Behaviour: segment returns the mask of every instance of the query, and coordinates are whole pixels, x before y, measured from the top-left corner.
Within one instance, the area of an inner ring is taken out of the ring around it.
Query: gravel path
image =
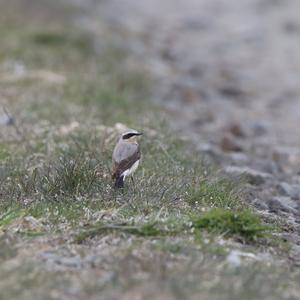
[[[200,151],[223,167],[225,172],[236,175],[246,174],[247,182],[247,200],[264,213],[282,217],[293,226],[295,232],[287,234],[287,238],[293,242],[295,251],[300,254],[300,137],[298,126],[300,119],[300,21],[299,16],[300,2],[296,0],[246,0],[242,1],[228,0],[142,0],[102,1],[76,2],[87,8],[85,17],[79,19],[78,24],[94,32],[99,38],[97,43],[101,46],[101,36],[108,31],[114,33],[114,40],[119,46],[130,50],[133,55],[129,65],[145,68],[156,81],[156,88],[153,94],[153,99],[164,106],[176,131],[184,136],[188,135]]]

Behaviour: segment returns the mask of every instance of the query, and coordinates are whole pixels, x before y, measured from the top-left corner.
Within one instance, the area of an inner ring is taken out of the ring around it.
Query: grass
[[[102,233],[113,231],[120,231],[135,235],[141,236],[144,237],[149,237],[161,235],[164,233],[154,225],[156,224],[154,223],[147,223],[139,226],[122,224],[121,225],[115,224],[107,224],[99,223],[101,224],[96,224],[94,225],[90,228],[81,232],[75,236],[75,242],[80,243],[84,241],[88,238],[92,238]]]
[[[1,215],[0,216],[0,230],[10,224],[17,218],[21,216],[23,214],[21,210],[17,210],[9,209],[6,211]]]
[[[237,180],[234,180],[230,178],[225,178],[216,176],[212,181],[207,182],[207,178],[197,186],[194,186],[189,193],[189,196],[187,200],[191,205],[200,205],[212,207],[225,208],[231,208],[235,209],[239,208],[246,207],[246,204],[241,201],[241,194],[240,190],[241,187]]]
[[[3,160],[4,160],[9,156],[9,152],[6,145],[5,144],[1,145],[3,144],[0,144],[0,161]]]
[[[97,138],[90,138],[90,128],[79,129],[79,130],[70,137],[57,138],[51,153],[46,156],[41,154],[36,157],[32,157],[31,149],[26,148],[18,154],[25,159],[14,159],[15,168],[9,168],[13,161],[7,160],[3,166],[3,170],[6,170],[1,182],[2,192],[2,208],[14,206],[31,211],[40,206],[47,207],[51,210],[66,205],[68,209],[59,211],[58,216],[62,216],[69,211],[79,211],[72,217],[82,218],[83,207],[87,207],[92,210],[106,208],[110,206],[118,210],[119,219],[124,220],[137,217],[152,218],[161,214],[168,217],[174,223],[178,214],[184,219],[189,220],[192,211],[202,215],[202,208],[215,207],[215,199],[218,199],[218,206],[222,208],[228,208],[228,202],[232,203],[230,208],[236,210],[241,209],[241,199],[230,187],[224,184],[222,179],[219,184],[211,183],[214,173],[209,174],[204,165],[192,156],[188,162],[181,159],[180,155],[181,151],[185,151],[182,144],[176,141],[168,140],[166,136],[160,136],[149,137],[142,144],[144,156],[141,169],[137,175],[136,184],[132,185],[128,180],[125,190],[121,191],[114,191],[110,178],[110,155],[117,132],[112,133],[113,137],[99,132],[99,144]],[[204,202],[191,201],[191,193],[194,200],[197,194]],[[207,194],[200,194],[198,189],[199,185]],[[98,144],[107,145],[102,150]],[[30,155],[26,158],[27,151],[30,151]]]
[[[202,213],[198,212],[193,216],[186,214],[184,220],[186,221],[175,220],[171,218],[160,221],[156,221],[150,220],[146,222],[129,224],[124,222],[119,224],[105,223],[102,222],[88,227],[76,235],[75,241],[80,243],[89,238],[92,238],[110,231],[116,231],[125,232],[129,234],[137,235],[146,237],[157,236],[163,237],[166,236],[174,236],[189,232],[194,232],[198,237],[198,233],[204,230],[214,234],[220,234],[224,237],[234,237],[245,242],[250,243],[257,241],[261,238],[266,238],[273,229],[271,226],[264,225],[258,216],[254,212],[245,209],[233,211],[220,208],[213,208],[206,212]]]
[[[100,50],[94,45],[94,37],[82,30],[73,29],[64,23],[37,26],[29,23],[21,28],[8,18],[0,27],[3,38],[0,47],[0,99],[6,99],[2,103],[15,119],[15,126],[1,127],[0,160],[0,246],[5,261],[0,268],[0,297],[30,299],[35,295],[39,298],[57,299],[61,294],[67,299],[99,299],[100,292],[107,299],[119,299],[126,294],[133,297],[150,288],[154,299],[158,292],[166,298],[187,298],[192,295],[215,296],[214,290],[223,290],[224,282],[234,283],[237,276],[234,272],[227,275],[226,257],[232,246],[232,241],[241,242],[238,247],[248,247],[254,252],[264,245],[260,238],[272,239],[273,228],[265,226],[258,216],[244,203],[240,190],[241,184],[230,178],[224,178],[213,167],[208,165],[168,128],[159,108],[148,102],[152,81],[142,68],[134,70],[127,67],[132,60],[131,54],[118,47],[108,39]],[[114,190],[110,179],[111,154],[119,133],[120,123],[144,131],[141,141],[142,162],[135,176],[135,184],[126,181],[124,190]],[[251,285],[254,279],[246,277],[250,268],[241,270],[241,282]],[[67,262],[77,256],[80,269],[72,268]],[[242,288],[228,292],[228,299],[243,292]],[[265,282],[268,289],[278,280],[269,278],[272,284]],[[55,260],[48,259],[48,252],[54,254]],[[9,240],[12,234],[18,243]],[[224,275],[229,277],[225,281],[219,280]],[[283,267],[278,263],[277,272]],[[257,298],[264,293],[257,291]],[[7,254],[13,249],[13,257]],[[268,264],[261,264],[269,270]],[[62,282],[68,282],[67,288]]]
[[[193,226],[198,229],[206,229],[211,232],[220,233],[225,235],[223,236],[236,236],[241,237],[247,241],[251,241],[255,240],[260,237],[264,237],[266,233],[272,229],[270,226],[263,225],[260,219],[256,214],[249,210],[234,211],[228,210],[224,210],[220,208],[215,208],[202,215],[201,217],[195,218],[193,220]]]

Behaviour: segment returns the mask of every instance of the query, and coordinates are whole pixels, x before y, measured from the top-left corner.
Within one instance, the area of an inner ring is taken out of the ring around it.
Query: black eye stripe
[[[123,139],[128,139],[136,135],[135,133],[127,133],[129,134],[125,134],[123,137]]]

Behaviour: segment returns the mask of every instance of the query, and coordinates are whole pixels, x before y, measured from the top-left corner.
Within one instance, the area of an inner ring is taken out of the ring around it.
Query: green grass
[[[246,204],[240,201],[241,197],[240,190],[241,186],[237,181],[230,178],[214,177],[213,180],[209,181],[208,182],[206,177],[198,186],[194,186],[189,193],[188,202],[192,205],[200,205],[212,207],[227,208],[231,208],[235,209],[241,207],[246,207]]]
[[[197,238],[200,232],[206,231],[215,234],[220,234],[225,237],[233,237],[239,240],[249,243],[258,242],[260,238],[265,238],[269,237],[268,233],[272,232],[273,228],[262,223],[262,222],[256,214],[249,210],[244,209],[234,211],[221,208],[214,208],[204,213],[199,212],[193,216],[190,216],[187,212],[184,216],[183,220],[175,220],[172,218],[162,221],[150,221],[134,224],[129,224],[124,222],[119,224],[107,223],[103,223],[92,225],[78,233],[75,238],[75,241],[80,243],[89,238],[90,238],[113,231],[125,232],[129,234],[137,235],[147,237],[158,236],[162,237],[167,236],[174,236],[194,232]]]
[[[265,237],[267,232],[272,231],[272,228],[269,226],[263,225],[260,219],[256,214],[251,211],[246,209],[234,211],[229,210],[225,210],[221,208],[214,208],[199,217],[195,217],[192,222],[194,227],[201,230],[204,229],[214,233],[220,233],[225,236],[236,236],[242,238],[247,241],[253,241],[261,237]]]
[[[7,148],[8,148],[7,145],[3,144],[0,144],[0,161],[3,160],[5,160],[8,156],[9,158],[9,152]]]
[[[74,240],[78,243],[82,243],[84,241],[89,238],[92,238],[96,236],[106,232],[117,231],[123,232],[139,236],[146,237],[151,237],[161,235],[163,232],[155,226],[155,223],[148,223],[140,225],[132,225],[120,224],[122,225],[114,224],[107,224],[99,223],[101,224],[96,224],[94,225],[90,228],[83,231],[82,231],[76,235]]]
[[[214,166],[207,165],[199,155],[192,150],[188,144],[170,130],[159,107],[149,102],[151,88],[155,89],[152,79],[142,68],[129,68],[133,60],[130,53],[112,43],[113,37],[102,40],[103,48],[95,48],[95,37],[84,31],[66,25],[61,19],[58,23],[39,24],[29,22],[21,27],[11,20],[0,24],[0,86],[6,108],[16,121],[16,127],[1,127],[0,160],[0,250],[0,258],[4,261],[0,268],[0,297],[30,299],[35,296],[41,299],[54,299],[64,296],[68,299],[99,299],[99,292],[106,299],[119,299],[126,293],[133,298],[145,287],[169,298],[188,298],[192,295],[215,296],[215,290],[226,291],[229,299],[243,295],[243,289],[225,290],[225,282],[231,285],[240,277],[242,284],[252,284],[255,280],[247,277],[250,269],[241,270],[242,275],[227,273],[225,258],[232,246],[231,239],[254,252],[265,245],[261,238],[272,240],[273,228],[265,226],[256,213],[245,204],[241,192],[242,183],[219,174]],[[145,132],[141,142],[142,160],[133,182],[126,180],[124,190],[114,190],[111,179],[111,154],[119,135],[117,122]],[[63,264],[74,256],[78,257],[80,268],[77,269]],[[54,253],[58,260],[42,259],[40,254]],[[278,278],[271,280],[272,284],[265,282],[268,292]],[[218,241],[227,237],[226,245]],[[264,293],[251,291],[258,297]],[[18,76],[18,68],[22,69],[22,76]],[[63,282],[71,283],[67,289]],[[30,221],[38,223],[37,229]],[[11,235],[16,241],[11,242]]]
[[[8,209],[1,215],[0,216],[0,231],[3,228],[7,227],[10,224],[16,219],[20,217],[24,214],[23,211],[20,210]]]
[[[80,49],[82,52],[90,50],[92,47],[91,45],[92,43],[87,34],[77,35],[79,34],[75,35],[76,34],[71,35],[67,32],[57,31],[59,32],[51,31],[45,32],[38,32],[32,33],[32,41],[38,45],[44,46],[47,47],[68,47]]]

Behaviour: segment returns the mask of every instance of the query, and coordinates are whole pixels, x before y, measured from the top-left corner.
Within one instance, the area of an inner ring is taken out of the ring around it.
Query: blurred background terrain
[[[59,0],[0,0],[0,241],[0,298],[9,299],[210,299],[299,299],[300,231],[300,137],[298,128],[300,119],[300,36],[299,1],[295,0],[163,0]],[[121,195],[111,193],[109,175],[111,150],[119,132],[125,125],[144,130],[145,134],[142,141],[144,160],[138,174],[140,189],[131,188]],[[202,222],[191,221],[190,216],[205,214],[211,207],[219,209],[207,219],[216,218],[218,224],[225,224],[220,232],[208,222],[203,228],[213,227],[212,232],[204,233],[196,227]],[[233,183],[243,190],[242,198],[236,196],[234,188],[222,179],[242,176],[242,183]],[[241,224],[225,223],[228,206],[235,214],[241,212]],[[204,160],[219,170],[212,180],[199,164]],[[271,236],[259,234],[264,229],[260,222],[274,226]],[[249,207],[256,213],[253,219]]]

